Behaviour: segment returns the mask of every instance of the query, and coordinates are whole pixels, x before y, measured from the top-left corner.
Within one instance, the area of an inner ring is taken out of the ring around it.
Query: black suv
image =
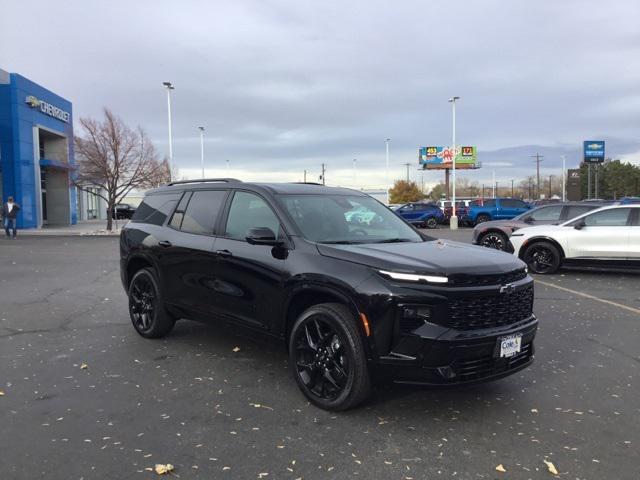
[[[150,339],[168,334],[179,318],[208,321],[221,320],[241,324],[287,341],[291,368],[298,385],[311,402],[325,409],[341,410],[353,407],[368,397],[373,382],[382,379],[421,384],[446,385],[496,379],[519,371],[532,363],[537,322],[533,312],[533,282],[521,260],[504,252],[431,238],[419,232],[372,197],[356,191],[313,184],[253,184],[231,179],[213,179],[175,183],[149,191],[132,219],[120,232],[121,278],[129,297],[129,313],[137,333]],[[376,219],[370,223],[352,222],[353,212]]]

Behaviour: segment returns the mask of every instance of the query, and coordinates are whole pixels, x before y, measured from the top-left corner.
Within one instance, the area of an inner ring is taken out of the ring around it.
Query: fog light
[[[403,306],[403,319],[417,319],[421,320],[425,322],[429,321],[431,317],[431,311],[429,307],[425,306]]]

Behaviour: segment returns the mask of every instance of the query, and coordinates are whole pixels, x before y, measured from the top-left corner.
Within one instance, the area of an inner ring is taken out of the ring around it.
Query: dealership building
[[[21,207],[17,220],[18,228],[40,228],[47,225],[71,225],[88,218],[102,218],[106,216],[101,199],[90,192],[80,192],[73,184],[72,179],[75,171],[72,106],[71,102],[18,74],[0,70],[0,197],[4,203],[11,195]]]

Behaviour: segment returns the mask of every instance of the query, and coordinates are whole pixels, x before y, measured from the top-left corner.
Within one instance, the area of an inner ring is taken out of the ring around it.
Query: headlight
[[[380,273],[393,279],[398,280],[417,282],[423,281],[431,283],[448,283],[448,277],[438,276],[423,275],[415,274],[411,274],[379,270],[379,274]]]

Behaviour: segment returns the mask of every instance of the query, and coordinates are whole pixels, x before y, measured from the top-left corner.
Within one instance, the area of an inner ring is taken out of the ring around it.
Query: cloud
[[[74,117],[100,115],[101,106],[109,106],[129,123],[143,125],[162,152],[167,151],[166,98],[161,81],[173,81],[174,162],[184,171],[199,172],[200,150],[197,126],[206,126],[205,150],[212,173],[224,170],[228,158],[243,178],[298,178],[304,170],[317,172],[323,162],[346,181],[353,157],[364,166],[356,181],[362,185],[385,184],[384,139],[391,136],[391,176],[401,179],[405,174],[404,162],[416,162],[418,146],[449,143],[451,136],[451,111],[447,99],[454,94],[462,97],[457,107],[457,138],[460,143],[477,145],[485,168],[463,174],[479,180],[495,175],[502,179],[521,178],[533,172],[532,154],[544,154],[543,172],[558,170],[563,154],[570,166],[579,163],[581,143],[584,138],[607,138],[610,155],[622,156],[638,150],[640,62],[640,37],[635,19],[640,18],[639,2],[554,1],[522,2],[487,0],[480,2],[411,1],[390,3],[377,0],[311,2],[307,0],[240,0],[236,2],[185,1],[177,3],[114,0],[104,3],[10,2],[4,5],[0,22],[0,68],[18,72],[74,101]],[[23,35],[24,19],[39,27]],[[427,182],[439,181],[440,173],[428,172]]]

